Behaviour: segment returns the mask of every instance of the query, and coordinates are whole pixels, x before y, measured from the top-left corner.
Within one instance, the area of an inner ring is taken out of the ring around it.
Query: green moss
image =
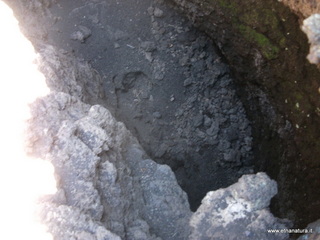
[[[263,11],[262,9],[262,24],[268,25],[270,29],[274,31],[279,31],[278,27],[279,25],[279,21],[274,12],[268,9],[264,9]]]
[[[303,94],[297,92],[294,94],[296,101],[300,101],[304,99],[305,98]]]
[[[228,10],[229,13],[233,14],[237,14],[238,12],[238,6],[236,2],[235,4],[235,2],[231,0],[232,1],[228,0],[218,0],[216,1],[220,7],[226,9],[224,10]]]
[[[279,46],[283,48],[287,47],[286,46],[286,38],[284,37],[282,37],[279,42]]]
[[[273,10],[265,8],[262,4],[254,5],[250,4],[246,2],[239,2],[232,0],[208,0],[212,3],[219,7],[231,21],[232,26],[237,30],[238,30],[244,39],[252,43],[258,47],[264,57],[269,60],[277,58],[279,54],[280,50],[279,48],[285,48],[286,44],[286,39],[283,35],[282,31],[279,27],[279,20],[276,14]]]
[[[239,20],[246,25],[250,26],[254,26],[253,27],[258,25],[260,20],[258,12],[254,10],[255,11],[245,13],[240,16],[239,15]]]
[[[240,24],[239,24],[237,28],[243,36],[244,38],[250,42],[255,44],[260,50],[264,57],[270,60],[273,59],[277,58],[279,53],[279,48],[271,43],[271,41],[264,35],[258,32],[250,27]]]

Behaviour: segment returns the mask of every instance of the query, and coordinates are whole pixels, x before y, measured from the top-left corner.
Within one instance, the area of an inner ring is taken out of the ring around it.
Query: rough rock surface
[[[208,193],[196,213],[194,213],[190,221],[192,232],[190,239],[196,239],[200,240],[205,239],[235,239],[239,240],[254,239],[264,240],[277,239],[288,239],[288,234],[275,234],[267,233],[266,229],[284,229],[286,226],[273,217],[271,213],[267,209],[270,203],[270,200],[277,192],[276,182],[269,179],[265,173],[259,173],[255,175],[245,175],[240,178],[238,182],[227,188]]]
[[[97,103],[104,97],[103,84],[100,76],[97,71],[91,68],[88,63],[80,59],[76,59],[66,51],[56,49],[52,46],[48,45],[44,45],[39,52],[39,56],[37,60],[39,68],[39,70],[45,72],[47,77],[47,86],[56,91],[65,92],[87,103]]]
[[[116,122],[109,111],[98,105],[89,106],[80,101],[88,91],[94,91],[93,85],[85,85],[84,89],[79,87],[79,84],[70,77],[75,73],[84,72],[77,80],[87,81],[86,76],[90,76],[93,71],[87,64],[75,63],[77,59],[61,55],[61,52],[52,47],[48,47],[41,54],[41,69],[45,75],[53,92],[48,96],[35,102],[32,107],[32,116],[28,139],[31,153],[36,156],[50,161],[54,166],[59,191],[44,204],[42,219],[48,226],[50,232],[58,239],[117,239],[156,239],[160,237],[164,239],[185,239],[188,234],[188,221],[191,214],[186,195],[179,187],[172,172],[168,166],[159,165],[148,159],[134,137],[126,129],[123,123]],[[81,88],[85,91],[73,91]],[[69,93],[56,92],[62,90]],[[52,59],[48,64],[47,59]]]
[[[188,234],[188,221],[191,214],[186,195],[179,187],[172,172],[168,166],[160,165],[148,159],[135,140],[122,123],[116,122],[108,110],[98,105],[90,106],[80,102],[77,98],[61,92],[54,92],[44,98],[37,100],[32,107],[32,119],[30,120],[29,143],[34,155],[50,161],[54,166],[59,191],[44,204],[43,214],[42,218],[57,239],[72,239],[75,235],[80,239],[96,239],[104,239],[108,237],[112,239],[121,239],[117,235],[124,239],[157,239],[153,235],[166,239],[185,239]],[[106,228],[115,234],[108,232]]]
[[[311,232],[302,236],[297,239],[300,240],[319,240],[320,238],[320,219],[314,222],[309,224],[306,228],[306,230],[311,231]]]

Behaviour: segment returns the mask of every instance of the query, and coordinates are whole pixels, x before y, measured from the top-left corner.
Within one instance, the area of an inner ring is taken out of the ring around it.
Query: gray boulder
[[[283,229],[287,227],[283,224],[269,212],[268,207],[271,199],[277,192],[276,182],[269,179],[265,173],[258,173],[255,175],[245,175],[240,178],[238,182],[225,189],[220,189],[216,191],[209,192],[203,200],[201,205],[193,215],[190,221],[192,231],[189,240],[207,240],[211,239],[220,240],[229,240],[233,239],[242,240],[246,240],[250,239],[255,240],[288,239],[288,234],[282,234],[268,233],[267,229]]]
[[[108,110],[98,105],[91,106],[83,103],[78,99],[62,92],[53,92],[47,96],[38,100],[31,106],[32,112],[32,118],[29,122],[29,131],[28,140],[31,153],[36,156],[50,161],[54,166],[59,190],[55,196],[47,197],[43,204],[42,219],[56,239],[121,239],[178,239],[186,239],[189,233],[188,221],[191,215],[186,195],[178,185],[171,169],[167,166],[157,164],[148,158],[135,139],[122,123],[118,122],[113,118]]]
[[[299,229],[300,232],[298,233],[305,233],[305,234],[299,237],[298,240],[320,240],[320,219],[316,221],[312,223],[311,223],[304,229]]]

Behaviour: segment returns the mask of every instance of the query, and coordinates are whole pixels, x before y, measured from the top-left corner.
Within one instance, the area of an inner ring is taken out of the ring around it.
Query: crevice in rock
[[[197,26],[208,34],[217,44],[226,58],[235,78],[241,98],[253,127],[253,149],[255,158],[256,170],[264,170],[279,183],[279,192],[275,198],[271,208],[276,215],[294,220],[296,226],[305,226],[310,222],[319,218],[318,214],[320,207],[318,199],[319,195],[318,186],[320,173],[313,167],[318,166],[319,118],[318,109],[320,105],[318,89],[319,83],[319,71],[306,60],[308,45],[306,37],[299,28],[299,20],[290,10],[277,1],[267,1],[237,2],[228,0],[203,2],[195,0],[187,1],[174,0],[176,4]],[[299,4],[288,1],[296,11]],[[299,9],[305,13],[309,9]],[[310,1],[304,7],[310,6]]]
[[[271,206],[276,216],[290,218],[299,228],[316,219],[318,213],[312,213],[312,209],[318,209],[318,204],[315,200],[317,193],[310,190],[318,183],[318,166],[314,157],[308,162],[308,144],[312,143],[312,149],[318,151],[317,128],[319,120],[315,111],[318,101],[313,93],[305,100],[309,87],[303,88],[302,75],[315,86],[318,72],[299,58],[306,53],[302,35],[293,27],[287,26],[296,24],[296,19],[276,3],[271,6],[280,11],[279,16],[270,15],[269,8],[264,10],[261,18],[269,22],[266,27],[256,26],[247,19],[254,16],[241,15],[232,3],[219,1],[205,8],[197,1],[175,1],[195,23],[192,23],[168,2],[147,0],[125,2],[96,0],[92,2],[84,1],[53,2],[44,5],[48,15],[30,19],[28,35],[40,52],[42,66],[51,78],[49,84],[52,89],[64,92],[91,105],[99,104],[105,107],[135,135],[147,154],[137,147],[130,146],[134,141],[121,124],[114,124],[125,134],[117,139],[117,129],[112,130],[112,137],[120,141],[117,147],[122,148],[114,156],[101,154],[95,181],[102,185],[94,185],[106,207],[120,207],[109,216],[99,210],[97,214],[111,231],[126,239],[137,235],[136,228],[143,229],[140,236],[161,236],[165,239],[175,239],[174,224],[165,231],[157,223],[164,224],[163,220],[170,210],[164,214],[151,203],[157,195],[157,188],[148,195],[148,190],[153,187],[143,178],[149,179],[158,188],[158,178],[166,183],[166,177],[172,178],[168,169],[153,162],[149,158],[171,167],[180,186],[187,193],[192,212],[196,211],[202,200],[206,203],[199,210],[206,208],[208,199],[220,199],[219,192],[211,193],[203,200],[208,192],[233,185],[243,174],[264,171],[279,183],[279,191]],[[92,135],[86,135],[87,125],[75,124],[85,131],[77,129],[73,137],[79,140],[94,152],[99,150],[91,148],[93,135],[100,135],[107,128],[100,125]],[[286,18],[277,29],[282,35],[289,30],[299,36],[297,42],[288,36],[281,42],[279,32],[272,33],[274,23],[281,15]],[[308,193],[308,202],[315,204],[303,213],[301,203],[304,199],[295,189]],[[112,188],[128,191],[117,196],[107,196],[109,192],[102,192],[108,182]],[[268,197],[275,194],[274,182],[267,180],[265,175],[259,175],[259,179],[266,181],[272,190],[266,190]],[[238,200],[231,186],[224,197],[233,202]],[[70,117],[82,119],[87,114],[89,107],[85,105],[86,113],[70,112]],[[317,181],[304,191],[303,176]],[[260,215],[269,219],[271,224],[279,224],[266,212],[261,210]],[[37,19],[46,30],[30,27]],[[187,205],[179,193],[183,214]],[[166,198],[159,201],[159,205],[175,200]],[[130,197],[118,206],[116,201],[121,198]],[[286,50],[293,61],[284,61]],[[301,139],[311,133],[305,144]],[[66,103],[58,101],[62,110]],[[43,47],[44,42],[55,47]],[[78,71],[63,71],[67,67]],[[174,212],[172,219],[179,223]],[[259,30],[251,30],[245,23]],[[304,172],[312,166],[312,173]],[[194,231],[194,240],[200,234]],[[137,226],[131,223],[138,218]],[[235,19],[242,24],[236,26]],[[166,194],[171,195],[169,186]],[[138,189],[132,193],[129,188]],[[258,46],[262,42],[268,46]],[[293,68],[294,74],[287,71]],[[267,203],[260,208],[267,208]],[[67,195],[68,201],[73,197]],[[21,4],[20,11],[24,11]]]

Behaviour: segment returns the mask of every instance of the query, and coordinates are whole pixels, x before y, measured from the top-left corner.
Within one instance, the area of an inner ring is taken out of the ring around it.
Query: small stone
[[[187,78],[184,82],[183,86],[186,87],[191,85],[192,83],[192,79],[191,78]]]
[[[227,151],[231,146],[230,142],[229,142],[225,140],[220,140],[218,147],[219,150],[223,152]]]
[[[207,116],[205,116],[204,119],[204,126],[206,127],[210,127],[212,123],[212,120]]]
[[[112,36],[114,39],[118,41],[119,40],[125,40],[129,38],[129,35],[126,33],[118,29],[113,33],[113,36]]]
[[[203,115],[200,114],[198,115],[194,118],[193,124],[195,128],[196,126],[196,128],[201,126],[203,122]]]
[[[199,56],[200,59],[202,59],[206,56],[206,52],[202,52]]]
[[[196,133],[197,137],[202,138],[200,139],[205,139],[206,135],[206,134],[198,129],[197,129]]]
[[[155,157],[160,158],[164,156],[164,155],[167,151],[168,147],[165,145],[163,143],[155,153]]]
[[[154,43],[155,42],[148,41],[144,41],[146,42],[143,42],[140,44],[141,48],[147,52],[152,52],[157,49],[156,48],[156,47]]]
[[[166,32],[165,28],[161,28],[160,30],[159,28],[159,34],[162,35]]]
[[[183,57],[179,59],[179,63],[182,67],[183,66],[187,65],[189,58],[187,56],[183,56]]]
[[[159,17],[157,18],[163,17],[163,11],[160,9],[156,7],[157,8],[155,8],[153,13],[155,17]]]
[[[157,80],[163,80],[164,78],[164,74],[165,76],[164,72],[158,71],[157,70],[154,74],[154,78]]]
[[[240,163],[240,154],[234,150],[232,149],[229,150],[229,151],[223,154],[224,160],[228,162]]]
[[[155,112],[152,114],[154,118],[159,119],[162,117],[161,113],[159,112]]]
[[[155,30],[158,30],[159,28],[159,23],[158,22],[154,22],[153,21],[152,26]]]
[[[148,91],[142,91],[141,96],[141,98],[145,99],[149,99],[149,95]]]
[[[133,116],[134,119],[139,119],[140,121],[143,117],[144,116],[140,113],[138,113]]]
[[[235,127],[231,127],[227,129],[226,133],[228,141],[233,141],[239,139],[239,130]]]
[[[214,123],[213,122],[210,128],[206,130],[206,134],[210,136],[214,136],[218,134],[219,130],[218,125],[217,125]]]
[[[145,55],[146,59],[150,62],[152,62],[154,58],[152,57],[152,53],[150,52],[146,52]]]
[[[183,115],[184,111],[182,108],[179,108],[175,114],[175,117],[179,117]]]
[[[153,15],[154,12],[154,8],[153,7],[149,7],[147,10],[147,12],[150,16]]]
[[[154,36],[157,41],[159,41],[161,39],[161,35],[157,34]]]
[[[78,26],[79,30],[72,33],[70,38],[73,40],[76,40],[82,42],[80,43],[84,43],[86,39],[90,37],[91,35],[91,30],[88,28],[84,26]]]
[[[174,95],[171,95],[170,97],[170,101],[173,102],[175,99]]]
[[[114,48],[116,49],[120,48],[120,44],[116,43],[114,43]]]

